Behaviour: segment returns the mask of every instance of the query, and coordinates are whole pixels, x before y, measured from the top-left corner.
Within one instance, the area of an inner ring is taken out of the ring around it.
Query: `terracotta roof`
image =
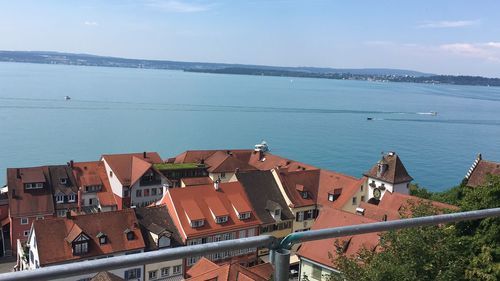
[[[101,191],[97,193],[100,205],[105,206],[115,206],[117,205],[113,195],[108,176],[105,169],[104,163],[101,161],[93,161],[89,162],[75,162],[73,165],[73,173],[76,179],[77,185],[82,188],[86,186],[101,186]]]
[[[135,208],[135,212],[140,225],[144,229],[143,234],[148,250],[153,250],[158,249],[157,245],[154,241],[150,233],[150,231],[158,235],[159,232],[166,231],[170,232],[171,246],[176,247],[182,245],[182,241],[179,233],[165,205],[161,205],[159,206],[154,206],[142,208]]]
[[[182,178],[181,180],[184,184],[186,186],[205,185],[209,184],[213,184],[213,181],[208,177],[194,177],[190,178]]]
[[[119,277],[116,275],[112,273],[106,272],[100,272],[91,279],[89,280],[92,281],[123,281],[124,279]]]
[[[399,219],[403,216],[409,215],[410,207],[413,204],[417,204],[421,202],[429,203],[439,210],[458,210],[457,206],[430,200],[424,199],[417,197],[396,192],[393,193],[385,192],[378,205],[362,202],[359,207],[364,209],[364,216],[381,221],[385,219],[390,220]]]
[[[379,233],[366,233],[368,234],[353,235],[336,238],[325,239],[307,242],[302,243],[301,248],[298,250],[297,255],[321,264],[331,268],[333,267],[330,256],[334,258],[337,257],[337,253],[335,243],[338,240],[344,247],[344,251],[347,255],[352,256],[358,253],[363,248],[370,250],[375,250],[379,241]],[[313,230],[337,227],[361,224],[376,222],[375,220],[332,208],[326,208],[321,211],[312,228]]]
[[[269,171],[251,171],[249,172],[241,172],[236,175],[238,180],[242,185],[250,202],[258,216],[264,224],[275,223],[275,221],[271,215],[268,205],[273,205],[271,212],[278,206],[281,210],[281,220],[289,220],[294,219],[294,217],[287,205],[271,172]]]
[[[181,233],[184,241],[188,237],[198,237],[223,232],[232,231],[236,229],[252,227],[260,224],[261,222],[254,211],[249,219],[240,220],[233,209],[232,205],[239,206],[250,205],[246,196],[243,188],[239,182],[231,182],[227,183],[220,183],[218,192],[213,185],[208,185],[194,186],[187,188],[170,188],[160,202],[166,204],[169,209],[169,213],[176,214],[173,219],[177,227],[182,229]],[[221,224],[217,224],[211,215],[209,206],[204,198],[217,197],[228,215],[228,221]],[[192,228],[189,223],[186,213],[190,216],[206,219],[203,227]]]
[[[24,169],[21,173],[21,179],[23,183],[44,183],[46,182],[46,178],[45,176],[43,167],[32,167],[34,168]]]
[[[270,280],[274,272],[274,269],[271,263],[263,263],[249,268],[248,269],[258,275],[266,279],[266,280]]]
[[[474,187],[483,186],[486,182],[486,178],[488,174],[496,175],[500,175],[500,163],[496,162],[483,160],[479,160],[479,161],[469,177],[467,182],[467,186]]]
[[[196,280],[204,281],[208,280],[229,281],[265,281],[269,280],[270,276],[266,278],[253,271],[252,272],[252,268],[247,268],[240,265],[236,262],[233,262],[229,264],[217,265],[202,257],[187,273],[191,277],[185,280],[195,281]],[[262,274],[264,272],[261,270],[256,271]]]
[[[19,217],[39,215],[52,214],[54,213],[54,201],[52,191],[50,185],[46,182],[43,188],[32,190],[25,190],[22,180],[23,175],[29,175],[30,181],[35,179],[33,174],[37,175],[36,180],[41,180],[39,173],[42,172],[44,176],[44,181],[49,178],[48,166],[41,167],[19,168],[20,169],[12,168],[7,168],[7,184],[9,187],[9,199],[10,217]],[[19,171],[20,178],[16,177]]]
[[[409,182],[413,180],[413,179],[408,173],[406,169],[397,154],[391,152],[383,156],[379,162],[387,165],[386,171],[382,173],[378,173],[378,163],[376,164],[367,172],[364,175],[369,177],[378,179],[389,183],[396,184],[400,183]]]
[[[64,218],[58,218],[43,220],[34,220],[33,227],[35,232],[40,260],[40,265],[42,266],[98,256],[127,251],[144,249],[145,244],[133,210],[128,208],[127,210],[115,211],[76,216],[70,219]],[[77,232],[78,228],[91,239],[89,243],[89,252],[81,256],[74,256],[72,253],[72,246],[67,241],[74,237]],[[100,245],[97,236],[102,231],[108,238],[106,244]],[[134,231],[135,239],[128,241],[124,232],[127,229]]]
[[[113,171],[116,176],[123,185],[131,185],[135,183],[151,166],[151,164],[158,164],[163,162],[157,152],[147,152],[145,158],[143,153],[117,154],[102,155],[102,157],[108,164]]]
[[[320,169],[312,170],[289,171],[278,169],[278,173],[282,184],[288,197],[292,203],[294,207],[299,207],[315,205],[318,197],[318,193],[320,177]],[[308,192],[308,198],[303,198],[302,194],[297,189],[298,185],[303,187],[304,192]]]
[[[205,164],[209,166],[207,170],[213,173],[230,172],[234,172],[237,168],[240,171],[258,170],[246,162],[240,160],[234,153],[230,152],[217,151],[205,160]]]
[[[190,150],[186,151],[175,157],[175,163],[199,163],[206,160],[211,156],[217,152],[223,152],[224,154],[231,153],[234,157],[239,159],[239,160],[244,162],[248,162],[251,154],[254,151],[250,149],[244,149],[224,150],[221,149],[217,150]]]

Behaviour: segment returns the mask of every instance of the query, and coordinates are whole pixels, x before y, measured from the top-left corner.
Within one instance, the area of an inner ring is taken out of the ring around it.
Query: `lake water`
[[[72,159],[76,161],[97,160],[101,154],[149,151],[158,151],[163,158],[172,157],[188,149],[251,148],[263,139],[267,140],[272,153],[355,176],[359,176],[379,160],[381,151],[396,151],[417,183],[433,190],[443,190],[459,183],[477,154],[481,151],[483,158],[500,161],[500,88],[488,87],[347,81],[319,79],[249,76],[190,73],[175,71],[10,63],[0,63],[0,175],[0,183],[5,183],[5,168],[53,164],[63,164]],[[437,116],[426,114],[431,111],[439,112]],[[63,100],[66,95],[72,96],[70,101]]]

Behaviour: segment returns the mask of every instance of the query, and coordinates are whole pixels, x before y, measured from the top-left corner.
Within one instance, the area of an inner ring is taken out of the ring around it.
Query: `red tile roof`
[[[21,173],[21,179],[23,183],[44,183],[47,181],[46,180],[43,167],[32,167],[34,168],[24,169]]]
[[[337,238],[333,238],[313,241],[302,243],[301,247],[297,253],[298,256],[303,257],[331,268],[334,268],[330,256],[336,259],[337,253],[335,243],[338,239],[343,244],[345,253],[350,256],[354,255],[363,248],[370,250],[374,250],[378,244],[379,240],[379,233],[369,233],[367,234],[353,235]],[[313,230],[369,223],[377,222],[375,220],[335,209],[327,208],[321,211],[312,228]]]
[[[413,179],[408,173],[406,169],[397,154],[392,152],[383,156],[381,160],[376,164],[367,172],[363,175],[370,177],[378,179],[389,183],[396,184],[400,183],[409,182],[413,180]],[[378,164],[380,163],[388,166],[385,172],[380,174],[378,172]]]
[[[330,207],[340,209],[346,204],[351,202],[352,199],[366,180],[366,178],[357,178],[335,172],[326,170],[321,170],[320,175],[319,187],[317,203],[325,207]],[[335,201],[331,202],[328,199],[328,194],[340,192],[340,195]]]
[[[36,179],[37,180],[42,180],[40,177],[40,170],[44,176],[44,181],[49,178],[47,165],[42,167],[18,168],[20,169],[12,168],[7,168],[7,183],[9,187],[9,199],[10,217],[20,217],[53,214],[54,212],[54,203],[52,191],[49,184],[46,182],[43,188],[32,190],[25,190],[22,180],[23,175],[29,175],[28,177],[30,181],[35,179],[32,175],[36,175]],[[19,171],[20,178],[16,177]]]
[[[154,164],[163,163],[158,153],[154,152],[147,152],[145,158],[143,153],[117,154],[102,155],[102,157],[108,164],[113,171],[116,176],[123,185],[131,185],[135,183],[152,165],[150,164]]]
[[[202,185],[213,184],[213,181],[208,177],[195,177],[191,178],[182,178],[181,181],[183,182],[185,186],[189,186]]]
[[[116,202],[114,198],[107,174],[104,165],[103,161],[92,161],[90,162],[75,162],[73,165],[73,173],[76,179],[77,184],[80,188],[84,188],[86,186],[95,186],[100,185],[102,186],[101,191],[97,193],[98,198],[99,202],[102,206],[117,206]]]
[[[489,174],[496,175],[500,175],[500,163],[496,162],[483,160],[479,160],[479,161],[469,177],[467,182],[467,186],[474,187],[483,186],[486,182],[486,176]]]
[[[370,218],[381,221],[385,219],[390,220],[399,219],[403,216],[409,215],[410,208],[412,204],[425,203],[429,203],[439,210],[458,210],[458,207],[449,204],[438,202],[396,192],[393,193],[385,192],[378,205],[362,202],[359,207],[364,209],[364,216]]]
[[[161,203],[166,204],[171,214],[177,214],[173,216],[174,222],[179,229],[184,241],[189,237],[201,237],[216,233],[231,231],[243,228],[254,227],[262,223],[253,210],[250,218],[245,220],[240,220],[233,209],[232,205],[239,206],[250,206],[243,188],[239,182],[231,182],[227,183],[220,183],[218,192],[213,185],[208,185],[194,186],[187,188],[170,188],[162,199]],[[228,215],[228,221],[221,224],[217,224],[210,212],[210,207],[205,199],[210,197],[215,197],[221,202],[221,206],[217,206],[217,208],[222,207]],[[186,213],[197,218],[202,217],[206,220],[203,227],[192,228],[189,223]]]
[[[288,198],[290,199],[294,207],[301,207],[315,205],[318,197],[318,193],[320,177],[320,169],[312,170],[288,171],[279,169],[277,171]],[[302,192],[307,192],[308,194],[308,198],[303,198]],[[297,190],[297,186],[302,186],[303,191]]]
[[[267,276],[262,276],[262,274],[267,274],[268,272],[263,266],[257,269],[244,267],[235,262],[218,266],[205,258],[201,258],[187,273],[191,277],[185,280],[196,281],[205,281],[209,280],[228,281],[265,281],[270,280],[271,275]]]
[[[133,210],[128,209],[126,210],[107,212],[76,216],[71,219],[63,218],[58,218],[43,220],[35,220],[33,226],[36,237],[41,266],[81,259],[110,254],[120,252],[144,249],[144,241]],[[67,241],[78,236],[78,229],[91,239],[89,243],[89,252],[81,256],[73,256],[71,244]],[[100,245],[97,235],[100,231],[106,234],[108,238],[106,244]],[[134,231],[135,239],[128,241],[124,232],[127,229]]]

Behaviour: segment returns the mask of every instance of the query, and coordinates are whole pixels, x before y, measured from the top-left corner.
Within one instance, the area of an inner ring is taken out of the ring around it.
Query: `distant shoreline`
[[[500,78],[490,78],[478,76],[461,76],[429,74],[410,70],[377,68],[367,69],[343,69],[308,67],[290,67],[213,63],[170,61],[131,59],[99,56],[84,54],[79,54],[52,52],[24,51],[0,51],[0,62],[31,63],[39,64],[85,66],[128,68],[170,70],[177,70],[196,73],[228,74],[239,75],[270,76],[296,78],[312,78],[342,80],[371,81],[378,82],[399,82],[429,84],[445,84],[454,85],[500,87]]]

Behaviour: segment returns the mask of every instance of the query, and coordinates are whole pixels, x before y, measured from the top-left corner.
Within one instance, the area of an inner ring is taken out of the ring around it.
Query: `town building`
[[[64,165],[60,165],[56,166],[50,166],[48,167],[50,179],[49,181],[51,186],[55,204],[55,208],[56,216],[61,217],[65,217],[67,213],[72,211],[74,212],[78,211],[79,205],[78,203],[80,198],[78,195],[78,188],[70,166]]]
[[[29,270],[79,261],[97,259],[143,252],[145,245],[141,231],[134,212],[132,209],[118,211],[106,212],[92,214],[42,220],[35,220],[32,225],[27,243],[18,242],[18,270]],[[110,271],[114,274],[126,280],[144,280],[143,266],[134,266]],[[80,276],[58,280],[89,280],[97,274],[89,272]]]
[[[271,280],[273,271],[272,265],[268,263],[258,265],[251,267],[245,267],[236,262],[232,262],[222,265],[218,265],[205,258],[201,258],[196,264],[191,267],[187,273],[189,277],[185,280],[194,281],[221,280],[236,281],[266,281]]]
[[[243,186],[238,181],[223,183],[216,182],[212,185],[204,185],[167,189],[162,200],[157,204],[165,204],[180,234],[183,245],[194,245],[254,236],[259,235],[259,228],[262,224],[245,193]],[[219,264],[233,260],[237,260],[240,264],[253,265],[257,263],[256,248],[234,251],[229,251],[207,255],[206,258]],[[202,257],[191,257],[184,260],[183,268],[185,272]]]
[[[136,208],[135,211],[145,241],[146,251],[153,251],[161,249],[175,248],[183,245],[180,235],[165,205],[160,205],[158,206],[154,206],[142,208]],[[183,279],[183,260],[181,259],[159,262],[145,265],[144,276],[144,281],[175,281]]]
[[[367,172],[363,175],[367,177],[368,200],[379,201],[387,191],[391,193],[396,192],[404,194],[409,194],[409,184],[413,179],[408,173],[405,167],[398,156],[395,152],[389,152],[383,155],[381,159]]]
[[[71,161],[69,164],[75,177],[78,189],[79,199],[79,211],[85,213],[105,212],[117,210],[118,209],[104,165],[103,161],[79,162],[75,162]]]
[[[272,235],[281,239],[292,232],[292,225],[294,221],[294,217],[280,191],[275,179],[270,171],[250,171],[248,172],[240,172],[236,174],[237,180],[241,183],[252,206],[262,223],[260,227],[260,234]],[[258,249],[258,255],[261,260],[265,262],[269,261],[268,255],[269,251],[267,248]]]
[[[368,233],[366,234],[353,235],[336,238],[332,238],[306,242],[303,243],[297,254],[300,260],[299,276],[299,280],[304,280],[317,281],[328,280],[333,275],[340,273],[335,267],[333,261],[338,257],[339,252],[354,258],[361,249],[365,249],[371,251],[375,251],[379,243],[379,233]],[[332,208],[327,208],[322,210],[312,228],[313,230],[337,227],[377,222],[375,220]]]
[[[170,184],[167,178],[160,173],[152,164],[160,164],[163,162],[157,152],[144,152],[142,153],[118,154],[112,154],[104,155],[100,158],[104,163],[114,197],[119,209],[123,209],[133,206],[139,207],[148,205],[157,201],[162,198],[163,192],[163,186]]]
[[[489,161],[482,159],[482,155],[478,154],[476,158],[467,173],[465,177],[466,186],[476,188],[474,187],[483,186],[487,181],[487,175],[493,175],[500,176],[500,163],[498,162]]]

